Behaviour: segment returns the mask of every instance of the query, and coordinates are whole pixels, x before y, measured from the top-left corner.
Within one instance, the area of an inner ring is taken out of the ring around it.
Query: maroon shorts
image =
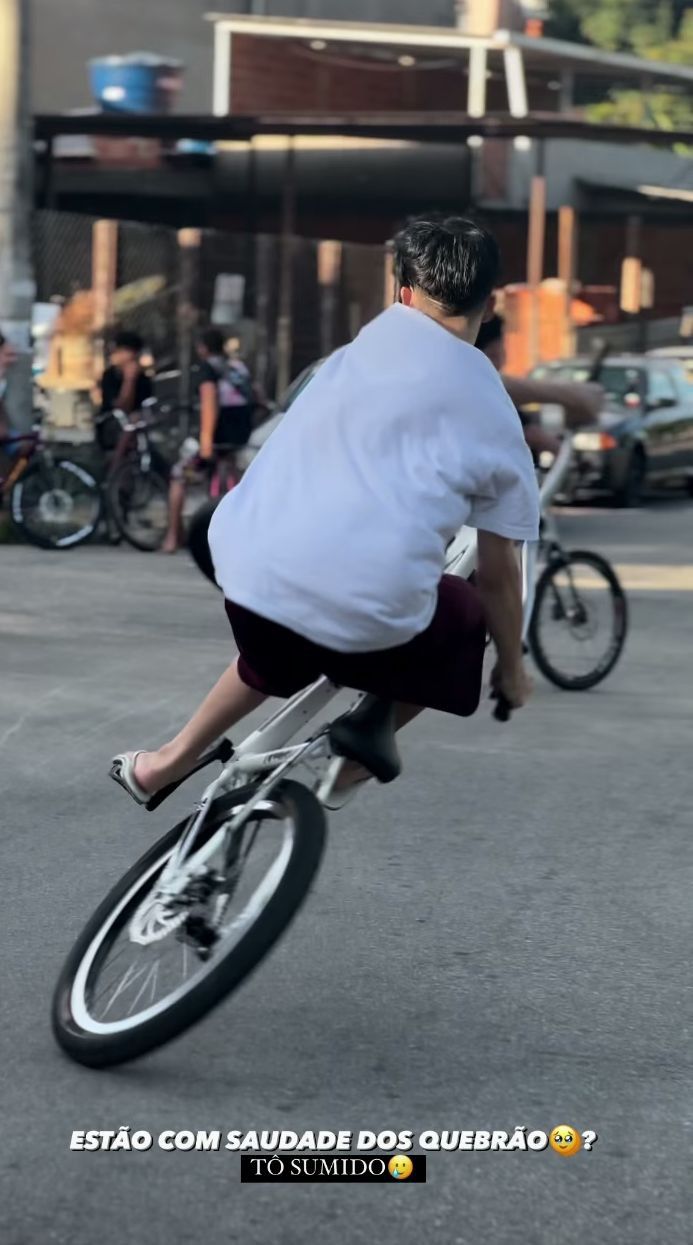
[[[278,697],[289,697],[324,675],[337,685],[370,693],[393,700],[464,716],[473,715],[479,704],[486,637],[486,622],[477,589],[460,578],[445,575],[440,582],[436,612],[428,628],[404,645],[371,653],[340,653],[321,646],[228,600],[224,603],[239,651],[238,673],[244,683],[259,692]]]

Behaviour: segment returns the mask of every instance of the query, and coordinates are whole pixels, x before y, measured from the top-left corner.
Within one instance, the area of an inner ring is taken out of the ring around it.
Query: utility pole
[[[17,350],[17,360],[9,372],[5,402],[12,424],[21,430],[31,426],[33,413],[32,390],[31,324],[35,290],[31,258],[31,225],[33,214],[33,153],[28,73],[29,43],[28,0],[0,0],[0,329]]]

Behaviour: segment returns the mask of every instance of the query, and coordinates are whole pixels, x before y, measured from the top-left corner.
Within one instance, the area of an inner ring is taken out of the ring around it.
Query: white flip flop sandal
[[[334,812],[343,810],[357,795],[361,789],[373,780],[372,775],[356,781],[347,788],[332,792],[323,803],[323,807],[328,811]]]
[[[109,776],[124,789],[138,805],[146,805],[152,797],[152,793],[148,793],[140,786],[135,777],[134,769],[137,758],[143,754],[143,750],[130,753],[120,754],[112,759]]]

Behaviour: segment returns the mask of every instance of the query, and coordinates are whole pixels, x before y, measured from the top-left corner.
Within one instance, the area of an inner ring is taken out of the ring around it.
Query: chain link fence
[[[240,340],[241,349],[267,393],[273,395],[278,379],[294,376],[310,363],[345,342],[382,308],[384,289],[384,253],[381,247],[318,242],[310,239],[189,230],[180,232],[160,226],[124,222],[117,225],[110,264],[112,288],[106,293],[109,313],[103,328],[106,336],[119,329],[135,330],[142,336],[160,371],[190,367],[191,341],[198,329],[213,323]],[[34,249],[38,302],[68,302],[81,292],[96,289],[100,261],[95,250],[95,221],[87,216],[40,210],[34,218]]]

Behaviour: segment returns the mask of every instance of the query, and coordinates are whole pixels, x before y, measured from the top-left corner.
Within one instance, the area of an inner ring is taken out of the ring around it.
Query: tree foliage
[[[549,34],[566,40],[584,42],[609,51],[628,52],[653,61],[693,65],[693,10],[689,0],[550,0]],[[625,91],[613,89],[606,100],[591,106],[588,112],[597,119],[636,125],[652,125],[658,128],[693,129],[693,104],[690,93]]]
[[[684,0],[550,0],[549,33],[563,39],[582,41],[610,51],[628,51],[646,55],[653,49],[661,49],[677,55],[680,50],[676,45],[681,41],[682,31],[691,15],[690,5]]]

